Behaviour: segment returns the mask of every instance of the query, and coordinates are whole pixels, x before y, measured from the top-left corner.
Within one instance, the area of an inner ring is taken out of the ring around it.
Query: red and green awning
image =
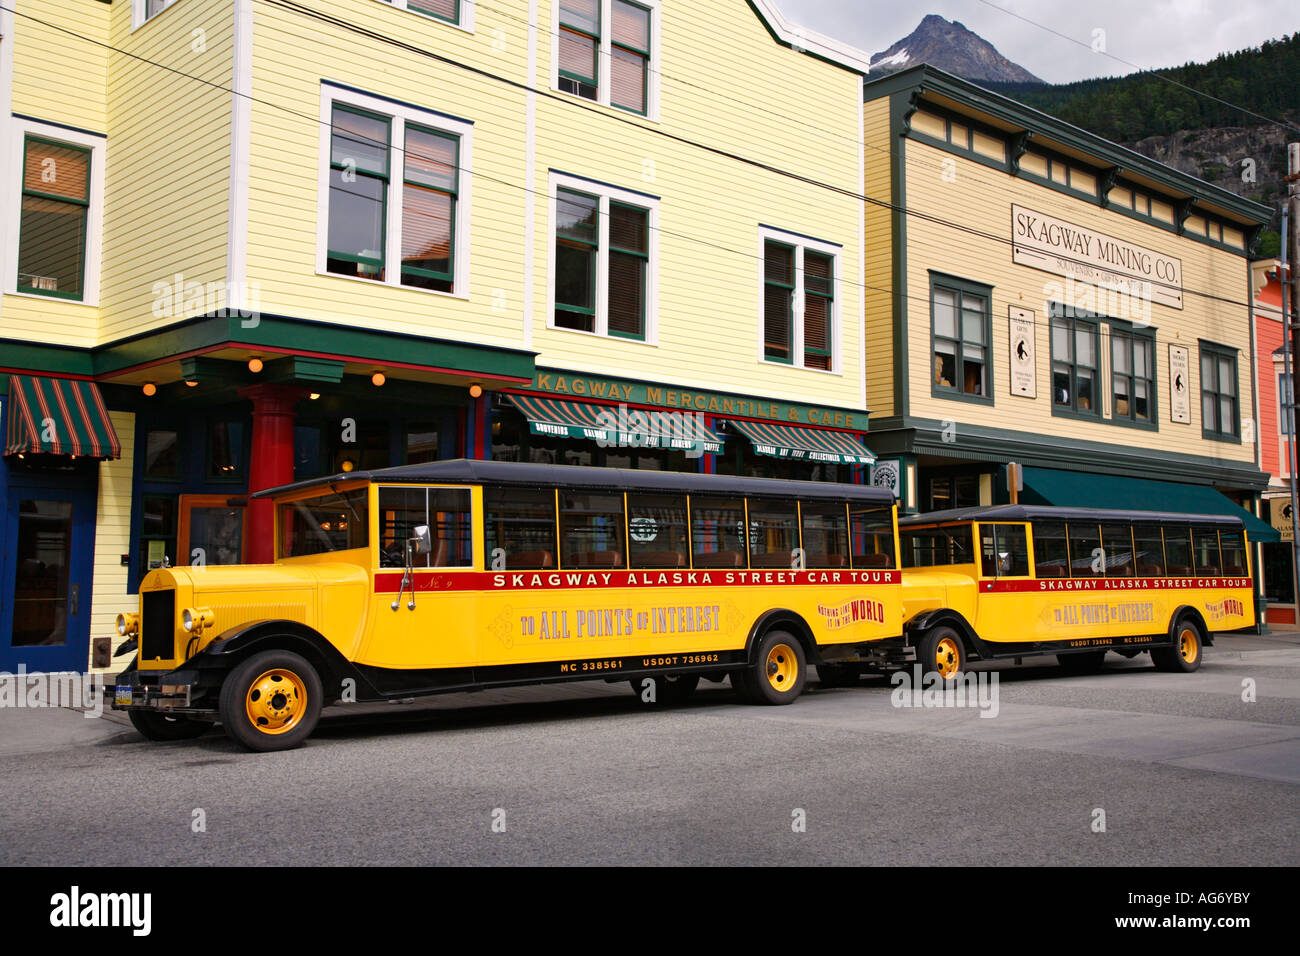
[[[548,398],[531,395],[509,394],[509,399],[529,421],[531,434],[594,440],[606,447],[631,447],[677,449],[695,455],[723,450],[723,442],[706,428],[703,415],[687,411],[652,410]]]
[[[834,464],[865,465],[874,463],[877,459],[854,434],[836,430],[736,419],[731,419],[732,424],[752,442],[755,451],[759,454],[782,459],[810,461]]]
[[[94,383],[89,381],[18,375],[11,375],[9,382],[10,404],[5,455],[24,454],[72,455],[100,459],[116,459],[121,457],[121,445],[112,425],[100,391]]]

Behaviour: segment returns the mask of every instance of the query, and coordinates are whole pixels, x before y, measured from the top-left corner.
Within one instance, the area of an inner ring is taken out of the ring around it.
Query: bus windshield
[[[369,547],[367,487],[279,504],[280,558],[290,558]]]

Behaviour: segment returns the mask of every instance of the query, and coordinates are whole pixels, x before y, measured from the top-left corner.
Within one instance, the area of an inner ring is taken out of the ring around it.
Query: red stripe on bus
[[[1247,577],[1215,577],[1200,578],[1052,578],[1029,580],[980,581],[979,590],[983,593],[1025,592],[1059,593],[1076,592],[1119,592],[1145,590],[1197,590],[1219,588],[1252,588],[1252,580]]]
[[[486,591],[651,588],[659,587],[893,585],[902,582],[899,570],[726,570],[667,571],[516,571],[494,572],[454,571],[414,571],[415,590],[421,592],[458,591]],[[403,571],[387,570],[375,573],[374,593],[397,594],[402,585]]]

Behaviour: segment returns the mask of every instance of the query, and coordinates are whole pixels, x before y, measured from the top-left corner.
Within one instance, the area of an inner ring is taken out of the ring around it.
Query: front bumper
[[[202,685],[200,671],[182,670],[152,672],[128,671],[119,676],[111,689],[110,707],[115,710],[153,710],[179,714],[215,713],[216,707],[208,688]]]

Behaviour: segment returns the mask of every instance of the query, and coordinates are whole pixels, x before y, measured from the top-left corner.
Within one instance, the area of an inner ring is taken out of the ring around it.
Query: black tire
[[[816,668],[820,684],[829,688],[854,686],[859,683],[862,673],[859,665],[851,664],[817,664]]]
[[[1057,655],[1058,664],[1065,673],[1071,675],[1079,675],[1094,674],[1102,670],[1106,654],[1105,650],[1076,653],[1062,654]]]
[[[916,643],[918,661],[922,667],[922,675],[933,673],[940,674],[945,683],[963,671],[967,662],[966,650],[962,639],[956,630],[948,626],[937,626],[923,633]]]
[[[1172,646],[1151,649],[1151,656],[1156,668],[1164,672],[1181,673],[1190,673],[1199,669],[1204,652],[1205,638],[1202,628],[1192,617],[1187,616],[1180,619],[1174,629],[1174,642]]]
[[[749,691],[749,699],[756,703],[782,705],[792,703],[801,693],[807,678],[806,658],[801,644],[795,636],[783,630],[770,630],[760,638],[754,650],[754,662],[747,671],[743,680]]]
[[[659,674],[649,675],[631,679],[630,684],[639,701],[647,706],[672,706],[684,703],[692,697],[698,686],[700,677],[696,675]],[[646,700],[646,680],[652,681],[654,693],[651,700]]]
[[[157,711],[141,710],[129,710],[128,716],[132,724],[139,733],[151,741],[173,741],[193,739],[201,735],[213,726],[213,721],[168,715]]]
[[[250,750],[264,752],[287,750],[298,746],[312,733],[319,719],[323,701],[321,681],[314,668],[302,657],[289,651],[269,650],[253,655],[235,667],[225,678],[220,693],[221,722],[231,739]]]

